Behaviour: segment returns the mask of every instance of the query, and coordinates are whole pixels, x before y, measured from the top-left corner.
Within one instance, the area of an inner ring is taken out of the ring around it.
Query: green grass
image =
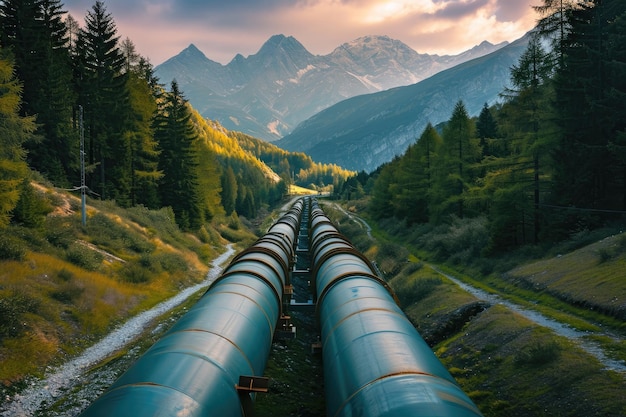
[[[122,209],[109,202],[90,201],[86,227],[82,227],[80,212],[55,212],[47,216],[41,225],[34,227],[9,226],[0,231],[0,379],[4,388],[11,390],[29,375],[39,375],[46,366],[57,363],[79,352],[117,324],[173,295],[185,287],[201,281],[206,275],[208,264],[221,250],[225,239],[210,224],[197,236],[181,232],[176,225],[170,209],[150,210],[140,207]],[[49,200],[61,205],[67,200],[76,211],[75,196],[49,190]],[[239,234],[250,240],[251,233],[243,230]]]
[[[462,387],[487,417],[546,416],[626,416],[626,380],[623,374],[605,370],[599,362],[572,342],[541,327],[499,305],[484,305],[444,277],[435,278],[436,274],[425,262],[434,262],[440,254],[428,252],[423,246],[415,246],[416,236],[434,232],[428,227],[407,228],[398,222],[387,221],[383,224],[370,223],[375,239],[365,251],[372,258],[378,257],[386,239],[402,243],[410,251],[407,258],[403,252],[394,259],[391,251],[382,251],[389,260],[403,266],[396,275],[388,277],[402,304],[405,313]],[[436,265],[443,271],[487,292],[495,293],[517,304],[534,309],[547,316],[581,330],[592,332],[604,329],[623,335],[616,338],[602,336],[588,336],[602,345],[611,357],[625,361],[624,321],[613,315],[614,309],[592,307],[588,300],[601,300],[605,305],[626,295],[626,282],[623,278],[625,237],[617,236],[591,245],[590,234],[556,248],[531,249],[499,258],[481,258],[468,263],[462,261],[463,254],[453,257],[444,265]],[[451,248],[455,247],[446,230],[441,242]],[[478,229],[477,223],[469,228],[459,227],[459,233]],[[555,253],[548,259],[534,261],[547,253]],[[419,290],[420,286],[427,287],[426,291]]]

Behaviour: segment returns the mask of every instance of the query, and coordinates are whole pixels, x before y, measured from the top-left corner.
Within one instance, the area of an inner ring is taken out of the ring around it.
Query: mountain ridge
[[[155,68],[156,76],[168,85],[174,78],[189,101],[204,117],[216,120],[230,130],[236,130],[269,141],[277,140],[289,133],[301,122],[338,102],[354,96],[381,91],[403,85],[413,84],[433,74],[479,55],[503,47],[506,43],[494,45],[486,41],[459,55],[436,55],[420,54],[400,41],[382,35],[369,35],[344,43],[327,55],[312,55],[295,37],[280,34],[271,36],[257,52],[246,57],[238,53],[226,66],[211,60],[193,44]]]
[[[448,120],[454,106],[459,100],[463,101],[470,116],[477,115],[485,103],[493,105],[510,80],[510,67],[516,63],[528,44],[529,34],[489,54],[463,63],[440,72],[413,85],[395,88],[375,93],[353,97],[340,102],[322,111],[298,125],[292,132],[275,143],[286,150],[306,153],[315,160],[324,163],[333,163],[350,170],[373,171],[382,164],[403,153],[419,136],[428,123],[436,124]]]

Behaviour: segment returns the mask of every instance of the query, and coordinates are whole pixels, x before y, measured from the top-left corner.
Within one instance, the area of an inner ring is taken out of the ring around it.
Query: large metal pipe
[[[81,417],[110,416],[122,417],[173,416],[245,416],[244,404],[251,400],[251,395],[236,388],[241,376],[262,376],[271,347],[272,338],[281,313],[283,293],[293,256],[303,204],[299,200],[291,210],[275,223],[264,237],[236,257],[194,306],[158,341],[101,396],[82,413]]]
[[[481,413],[437,358],[398,306],[391,291],[382,279],[378,277],[369,262],[332,225],[318,205],[314,203],[309,227],[318,315],[321,331],[327,413],[329,417],[347,416],[376,417],[433,416],[477,417]]]

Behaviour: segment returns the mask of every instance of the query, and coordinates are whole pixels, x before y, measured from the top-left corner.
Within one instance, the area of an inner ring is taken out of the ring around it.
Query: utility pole
[[[83,227],[86,226],[86,195],[85,172],[85,155],[84,136],[83,113],[83,109],[82,105],[79,105],[79,124],[80,146],[80,153],[81,175],[81,197],[82,219],[82,223]]]

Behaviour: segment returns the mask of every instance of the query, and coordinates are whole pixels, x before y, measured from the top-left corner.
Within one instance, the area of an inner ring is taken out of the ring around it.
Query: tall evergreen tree
[[[493,154],[495,150],[491,149],[490,144],[492,141],[498,137],[498,130],[497,123],[486,102],[480,113],[476,123],[476,132],[477,136],[480,140],[480,145],[482,149],[483,156],[489,155]]]
[[[571,23],[572,13],[580,7],[585,1],[581,0],[543,0],[543,5],[532,6],[542,17],[539,19],[537,27],[539,35],[547,39],[551,42],[553,51],[556,56],[555,65],[562,65],[565,54],[566,43],[565,41],[571,30]]]
[[[550,55],[542,48],[539,38],[533,37],[516,65],[511,68],[511,80],[512,88],[506,90],[504,97],[508,100],[502,111],[509,140],[509,147],[514,153],[510,158],[510,162],[516,166],[511,171],[522,175],[516,180],[528,184],[532,189],[531,193],[533,205],[532,210],[521,205],[520,209],[526,212],[533,212],[533,240],[536,244],[539,240],[540,224],[540,203],[542,168],[548,164],[547,158],[552,152],[555,134],[551,117],[550,104],[552,89],[551,79],[554,71]],[[521,190],[525,195],[529,192]]]
[[[198,167],[197,153],[194,147],[194,143],[197,139],[197,135],[191,120],[191,113],[187,102],[178,87],[177,81],[172,81],[171,86],[171,91],[164,96],[164,101],[155,118],[154,130],[156,139],[160,146],[159,169],[163,174],[159,186],[159,193],[162,205],[171,207],[175,214],[177,223],[182,229],[196,229],[204,223],[204,212],[202,208],[202,196],[199,186],[197,166]]]
[[[154,138],[152,121],[157,109],[157,101],[162,93],[162,87],[158,82],[151,64],[137,53],[133,42],[127,38],[122,43],[121,47],[125,60],[124,70],[126,74],[127,87],[129,95],[129,111],[126,116],[124,139],[130,150],[129,161],[130,165],[129,170],[131,178],[130,200],[132,205],[141,204],[151,208],[159,207],[158,188],[158,183],[163,174],[158,169],[158,144]]]
[[[376,179],[371,193],[372,197],[368,208],[374,217],[380,219],[392,217],[394,216],[394,208],[392,204],[393,198],[393,194],[391,190],[391,186],[395,181],[395,173],[399,158],[393,158],[395,159],[379,168],[380,172]]]
[[[623,68],[626,64],[622,46],[617,43],[623,39],[623,34],[613,29],[626,12],[626,3],[619,0],[596,0],[582,3],[572,11],[569,22],[571,29],[565,39],[563,65],[559,68],[555,78],[557,120],[561,131],[558,147],[555,153],[555,176],[554,199],[555,205],[582,208],[577,213],[572,211],[568,215],[570,225],[579,224],[583,221],[593,221],[592,216],[596,216],[608,210],[626,210],[625,171],[625,160],[613,145],[621,142],[626,118],[623,102],[624,92]]]
[[[120,205],[130,205],[131,174],[130,147],[124,133],[129,127],[124,125],[130,112],[127,73],[124,71],[126,60],[118,44],[117,30],[113,18],[107,11],[103,2],[97,1],[85,18],[85,27],[79,33],[76,48],[75,77],[80,103],[84,107],[85,121],[86,154],[88,164],[93,168],[97,167],[99,175],[90,176],[90,185],[93,190],[100,193],[102,198],[115,198]]]
[[[0,3],[0,21],[2,29],[2,44],[14,50],[17,75],[24,85],[22,115],[37,115],[39,141],[27,144],[29,164],[56,182],[67,185],[70,176],[76,172],[78,159],[77,133],[72,127],[72,107],[74,103],[73,92],[71,88],[71,64],[67,46],[68,42],[67,29],[63,20],[64,11],[59,0],[34,0],[30,1],[5,1]]]
[[[406,219],[408,224],[419,223],[425,223],[429,221],[429,199],[431,195],[432,181],[432,168],[436,161],[436,156],[441,146],[442,140],[433,126],[429,123],[415,144],[411,145],[400,159],[396,173],[394,183],[389,185],[392,196],[392,204],[395,208],[394,215],[401,219]]]
[[[235,207],[238,193],[238,186],[236,177],[232,167],[228,164],[221,179],[221,198],[222,204],[227,215],[231,214],[235,211]]]
[[[441,152],[439,154],[437,168],[434,173],[433,196],[431,200],[431,216],[437,222],[444,220],[447,215],[454,214],[460,218],[466,216],[465,192],[471,184],[476,175],[472,168],[478,162],[480,151],[475,140],[475,127],[473,122],[470,118],[463,102],[459,101],[455,106],[451,117],[443,129]]]
[[[10,213],[17,205],[20,195],[20,185],[27,174],[27,166],[25,162],[25,153],[22,145],[31,138],[35,128],[34,118],[30,117],[24,117],[19,115],[21,85],[14,75],[13,64],[6,51],[0,48],[0,187],[0,227],[6,226],[10,219]]]

